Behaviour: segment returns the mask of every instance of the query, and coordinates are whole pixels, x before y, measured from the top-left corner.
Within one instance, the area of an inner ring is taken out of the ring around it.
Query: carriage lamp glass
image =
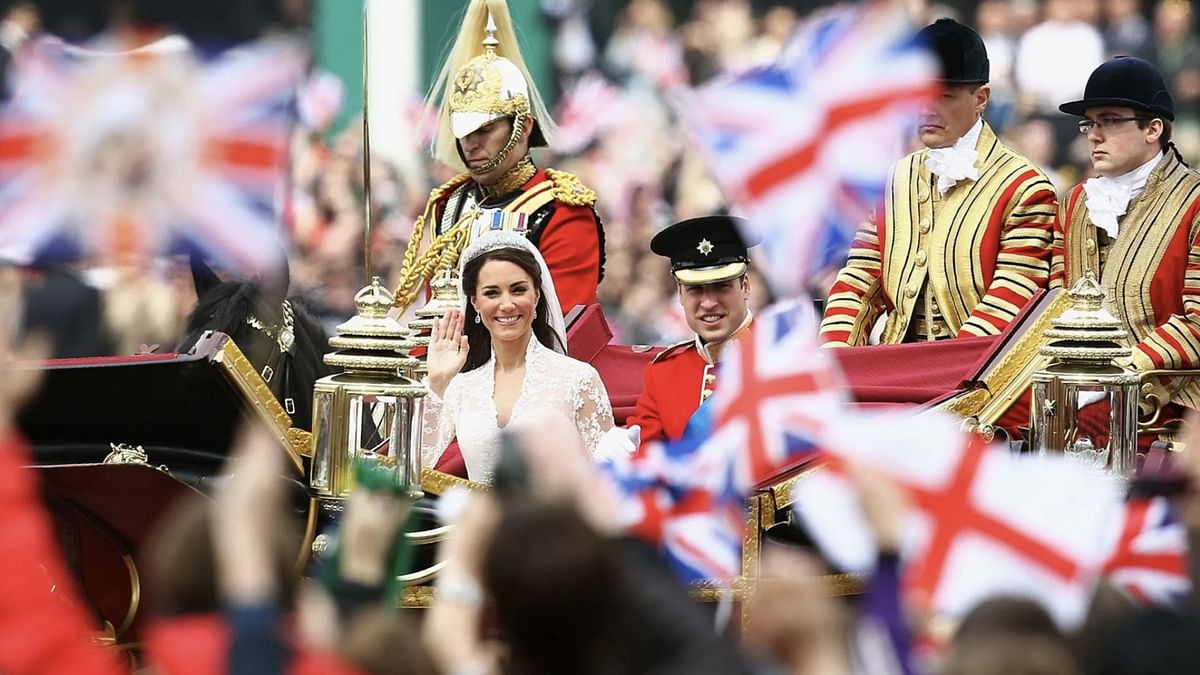
[[[1139,375],[1135,371],[1118,363],[1131,354],[1122,322],[1105,308],[1105,293],[1090,271],[1067,292],[1073,305],[1053,322],[1045,334],[1049,341],[1039,352],[1051,359],[1049,365],[1033,374],[1030,427],[1032,447],[1041,454],[1060,452],[1117,477],[1131,477],[1136,468],[1138,396]]]
[[[403,326],[387,314],[393,303],[391,294],[376,278],[354,296],[358,314],[339,326],[329,344],[338,350],[325,356],[326,364],[343,368],[344,372],[322,378],[314,384],[311,487],[320,498],[345,498],[354,486],[353,468],[356,460],[363,460],[384,467],[393,473],[397,486],[413,498],[421,498],[420,429],[425,387],[404,374],[414,372],[417,364],[406,352],[413,347]]]

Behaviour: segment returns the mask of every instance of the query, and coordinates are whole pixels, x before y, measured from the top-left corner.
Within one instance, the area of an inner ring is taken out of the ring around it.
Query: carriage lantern
[[[1068,291],[1072,306],[1052,322],[1045,335],[1048,340],[1039,353],[1051,359],[1049,365],[1033,374],[1031,417],[1032,447],[1040,453],[1063,452],[1097,468],[1105,469],[1115,477],[1130,477],[1136,467],[1138,399],[1139,376],[1136,372],[1117,363],[1116,359],[1126,359],[1131,353],[1121,321],[1105,308],[1105,294],[1093,273],[1089,272]]]
[[[329,340],[336,351],[325,356],[327,365],[344,368],[344,372],[320,378],[314,385],[311,487],[320,500],[341,499],[348,495],[353,486],[353,465],[356,459],[374,463],[393,471],[398,487],[414,498],[421,498],[420,431],[423,398],[427,389],[407,375],[414,372],[418,362],[406,354],[415,345],[408,341],[405,328],[388,314],[394,298],[377,276],[355,295],[358,314],[337,327],[337,335]]]

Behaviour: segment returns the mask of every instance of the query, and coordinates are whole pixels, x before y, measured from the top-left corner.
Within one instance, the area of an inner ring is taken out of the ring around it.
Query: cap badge
[[[703,255],[707,256],[713,251],[714,247],[712,243],[705,238],[700,241],[696,249]]]

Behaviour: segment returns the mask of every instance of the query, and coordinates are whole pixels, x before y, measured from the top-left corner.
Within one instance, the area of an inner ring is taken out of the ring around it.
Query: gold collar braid
[[[536,174],[537,168],[530,157],[526,155],[494,183],[486,185],[480,184],[480,188],[485,198],[500,196],[508,194],[518,189],[530,180]]]

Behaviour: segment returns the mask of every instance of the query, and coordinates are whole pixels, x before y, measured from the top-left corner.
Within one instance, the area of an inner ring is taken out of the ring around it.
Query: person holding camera
[[[566,356],[565,327],[551,276],[539,251],[528,239],[514,232],[494,231],[475,239],[462,256],[461,280],[466,302],[464,312],[452,311],[435,323],[428,352],[428,395],[423,419],[422,460],[426,466],[433,466],[453,438],[457,437],[470,480],[490,485],[501,446],[501,431],[513,421],[543,409],[557,410],[573,421],[589,452],[594,453],[602,437],[615,425],[609,397],[594,367]]]

